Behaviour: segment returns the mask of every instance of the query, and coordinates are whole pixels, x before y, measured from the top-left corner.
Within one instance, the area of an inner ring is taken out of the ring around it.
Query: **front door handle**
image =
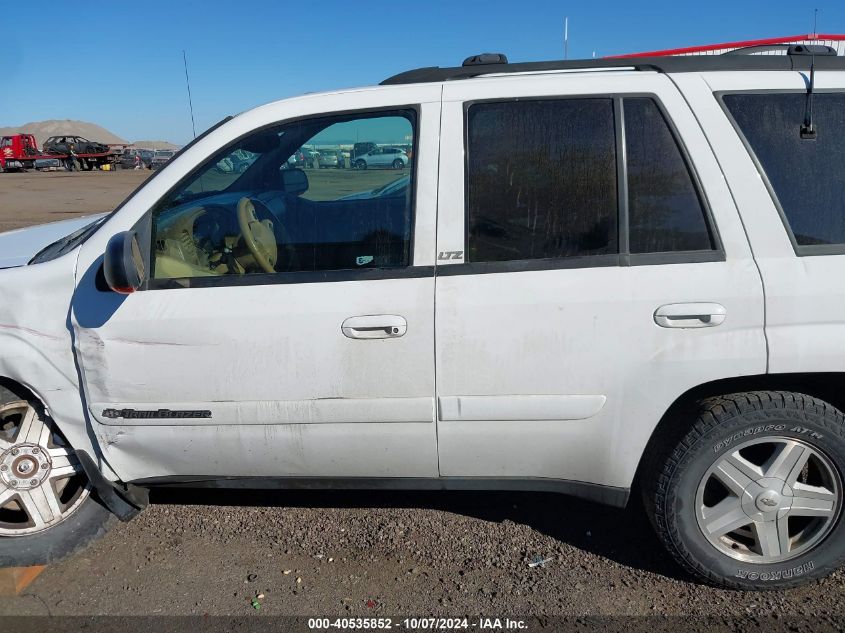
[[[726,315],[725,307],[717,303],[680,303],[663,305],[654,312],[654,320],[657,325],[668,328],[697,328],[717,326],[724,322]]]
[[[403,317],[395,315],[367,315],[347,318],[342,324],[341,330],[346,337],[357,339],[370,339],[397,338],[403,336],[407,330],[407,322]]]

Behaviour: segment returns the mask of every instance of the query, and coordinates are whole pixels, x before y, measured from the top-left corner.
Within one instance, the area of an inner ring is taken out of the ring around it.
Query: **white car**
[[[406,152],[400,149],[391,147],[379,147],[364,154],[357,156],[354,161],[353,167],[357,169],[366,169],[375,167],[382,168],[402,169],[406,168],[409,162],[409,158]]]
[[[795,50],[780,57],[725,56],[469,65],[404,73],[376,87],[282,100],[225,120],[187,147],[90,232],[47,248],[27,264],[0,273],[0,566],[43,563],[67,555],[102,532],[113,513],[126,520],[139,512],[152,485],[552,490],[622,507],[640,493],[659,536],[675,559],[702,582],[742,589],[785,588],[825,576],[844,561],[843,478],[845,471],[845,176],[845,62],[816,49],[812,57]],[[301,168],[279,169],[298,148],[357,139],[384,145],[407,138],[414,157],[404,195],[353,195],[379,184],[376,173],[310,181]],[[216,164],[239,151],[256,157],[242,174],[221,174]]]

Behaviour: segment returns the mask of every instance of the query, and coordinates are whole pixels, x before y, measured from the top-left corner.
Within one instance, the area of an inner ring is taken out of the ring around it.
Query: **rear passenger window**
[[[624,99],[624,114],[627,163],[630,253],[662,253],[666,252],[711,250],[714,246],[700,199],[682,154],[664,117],[654,101],[649,98]]]
[[[467,249],[469,262],[490,262],[623,254],[678,253],[715,250],[715,242],[698,189],[670,126],[653,98],[614,99],[623,108],[616,110],[613,98],[551,99],[472,104],[467,113]],[[623,116],[627,198],[618,188],[623,140],[616,135],[616,116]],[[629,248],[620,250],[619,227],[627,216]]]
[[[469,261],[499,261],[553,258],[617,253],[617,214],[616,151],[612,99],[539,100],[476,104],[470,107],[468,114],[468,241]]]
[[[759,94],[730,94],[723,97],[724,102],[757,159],[794,237],[796,245],[811,253],[815,245],[845,245],[845,107],[845,93],[814,93],[813,122],[818,134],[815,140],[802,139],[799,132],[805,113],[806,97],[804,93]]]

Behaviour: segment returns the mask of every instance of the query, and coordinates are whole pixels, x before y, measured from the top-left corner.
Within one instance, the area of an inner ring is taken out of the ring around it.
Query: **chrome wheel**
[[[821,452],[803,441],[784,437],[768,437],[743,443],[718,459],[705,474],[698,487],[696,498],[696,516],[699,527],[705,536],[718,550],[735,559],[754,563],[767,564],[791,559],[807,552],[821,542],[835,525],[841,506],[842,484],[839,475],[829,459]]]
[[[50,528],[66,519],[77,510],[90,494],[91,488],[72,449],[58,432],[53,422],[38,408],[24,400],[0,405],[0,536],[20,536],[33,534]]]

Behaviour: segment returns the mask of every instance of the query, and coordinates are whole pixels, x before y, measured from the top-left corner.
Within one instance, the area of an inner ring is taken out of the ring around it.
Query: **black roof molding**
[[[774,44],[755,45],[743,47],[722,53],[724,55],[749,55],[759,53],[774,51],[784,51],[789,55],[804,55],[836,56],[837,52],[834,48],[824,45],[810,45],[780,43]]]
[[[711,55],[636,57],[513,63],[489,63],[447,68],[429,67],[407,71],[387,78],[379,85],[390,85],[439,82],[471,78],[491,74],[497,74],[611,69],[616,68],[630,68],[635,70],[668,73],[719,71],[808,71],[814,59],[815,71],[832,70],[845,71],[845,56],[805,55]]]
[[[508,64],[508,59],[506,55],[499,53],[483,53],[481,54],[471,56],[465,59],[462,66],[484,65],[493,64]]]

